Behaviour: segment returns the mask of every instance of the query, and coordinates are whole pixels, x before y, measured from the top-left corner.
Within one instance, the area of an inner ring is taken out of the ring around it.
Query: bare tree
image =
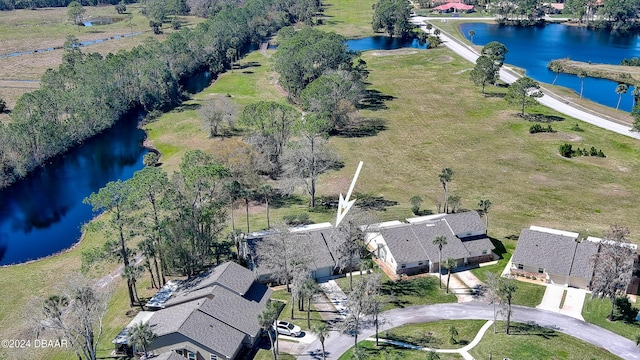
[[[328,130],[326,121],[308,115],[303,126],[300,138],[296,141],[290,144],[285,155],[285,160],[284,170],[287,177],[293,181],[290,186],[301,183],[305,186],[307,192],[310,196],[310,207],[315,207],[316,189],[316,185],[319,175],[337,165],[338,161],[338,156],[328,145],[325,135]]]
[[[625,226],[618,224],[611,224],[609,229],[605,231],[604,238],[618,242],[627,242],[629,237],[630,233],[629,229]]]
[[[367,228],[372,224],[377,223],[375,215],[356,207],[351,209],[339,226],[335,235],[337,237],[336,266],[340,272],[348,269],[352,269],[363,256],[366,249],[365,236],[367,232]],[[353,290],[353,276],[349,277],[350,290]],[[361,275],[364,268],[361,267]]]
[[[66,280],[58,294],[50,296],[46,299],[38,301],[40,305],[35,320],[35,331],[37,337],[49,331],[66,340],[80,360],[96,360],[97,347],[101,337],[103,328],[103,319],[107,309],[110,293],[107,289],[96,289],[82,274],[72,274]]]
[[[624,293],[631,280],[634,264],[635,251],[618,241],[612,239],[601,242],[599,246],[599,250],[592,261],[595,261],[594,273],[591,285],[592,297],[598,296],[602,298],[609,298],[611,301],[611,308],[609,316],[609,320],[613,320],[616,298],[619,293]],[[618,236],[618,238],[624,238],[629,231],[612,225],[611,230],[617,230],[606,235],[611,236]]]
[[[484,295],[491,305],[493,303],[493,331],[494,335],[497,332],[496,325],[497,316],[496,305],[500,303],[499,289],[500,279],[499,275],[495,273],[490,272],[486,272],[485,290]]]
[[[284,224],[278,224],[275,226],[276,232],[274,235],[267,236],[258,242],[256,246],[255,253],[258,267],[263,267],[272,274],[270,279],[287,285],[287,292],[291,291],[291,284],[294,274],[304,272],[310,260],[310,255],[308,249],[311,248],[309,242],[310,240],[306,234],[292,234]]]
[[[354,288],[348,295],[346,306],[348,313],[342,324],[343,331],[354,335],[354,345],[357,349],[358,335],[362,329],[364,324],[363,320],[365,316],[370,315],[374,312],[375,306],[374,302],[380,291],[381,283],[381,279],[380,274],[368,274],[356,280]]]
[[[219,134],[220,127],[226,124],[232,129],[234,128],[238,115],[238,111],[234,102],[228,97],[219,97],[205,101],[198,110],[198,114],[202,121],[203,128],[209,131],[209,137],[213,138]]]

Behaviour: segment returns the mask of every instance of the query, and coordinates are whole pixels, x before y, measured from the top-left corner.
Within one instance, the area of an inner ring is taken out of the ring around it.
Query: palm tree
[[[586,71],[584,70],[580,70],[577,75],[581,80],[580,98],[582,98],[583,94],[584,83],[584,79],[587,75]]]
[[[307,316],[307,328],[311,330],[310,315],[311,302],[314,297],[322,291],[317,283],[315,279],[308,279],[303,283],[301,291],[302,297],[307,299],[307,310],[306,308]]]
[[[429,23],[426,24],[426,29],[428,30],[428,34],[429,32],[430,34],[433,27],[433,25]]]
[[[639,98],[640,100],[640,84],[636,84],[634,85],[633,86],[632,94],[633,96],[633,107],[635,107],[637,105],[638,101]]]
[[[450,341],[452,344],[456,344],[457,342],[455,339],[455,337],[459,334],[455,326],[451,325],[448,330],[450,337]]]
[[[123,271],[121,273],[121,277],[127,280],[128,283],[132,290],[134,295],[133,299],[139,303],[140,303],[139,297],[138,297],[136,284],[137,280],[141,275],[142,271],[141,267],[133,265],[129,265],[124,267]],[[131,302],[130,306],[134,306],[133,302]]]
[[[479,200],[478,205],[479,208],[482,212],[485,217],[485,227],[489,228],[488,227],[488,211],[492,204],[490,200],[488,199],[483,199]]]
[[[267,223],[267,228],[270,228],[269,204],[269,199],[273,196],[274,188],[269,184],[262,184],[257,190],[257,194],[261,196],[264,199],[266,207]]]
[[[448,274],[446,288],[446,293],[449,293],[449,284],[450,280],[451,270],[457,267],[457,261],[453,258],[449,258],[444,262],[443,266],[448,270]]]
[[[468,32],[469,38],[470,36],[471,43],[473,43],[473,39],[476,34],[477,33],[473,30],[471,30]]]
[[[438,246],[439,250],[439,265],[440,289],[442,286],[441,279],[441,275],[442,259],[441,261],[442,250],[443,246],[447,244],[447,241],[446,236],[441,235],[434,238],[433,243],[434,245]]]
[[[322,360],[326,360],[325,350],[325,346],[324,342],[330,335],[331,334],[327,325],[325,322],[319,322],[321,323],[316,323],[312,329],[311,330],[318,338],[321,344],[322,350]]]
[[[146,348],[153,340],[156,337],[148,323],[138,322],[128,331],[127,336],[127,343],[135,348],[142,348],[146,357],[147,352]]]
[[[439,175],[439,180],[441,183],[443,187],[444,191],[444,209],[445,213],[448,213],[448,199],[449,195],[448,188],[448,184],[451,180],[454,173],[454,171],[450,168],[444,168]]]
[[[239,196],[245,201],[246,217],[247,229],[247,234],[250,233],[249,212],[249,203],[254,193],[255,192],[251,189],[243,186],[240,190],[239,192]]]
[[[556,73],[555,77],[552,83],[552,86],[556,82],[560,72],[562,72],[563,68],[563,67],[560,63],[556,61],[552,61],[549,65],[549,69],[555,73]]]
[[[619,83],[621,84],[618,84],[615,90],[616,94],[620,95],[617,103],[616,110],[618,110],[620,105],[621,99],[623,94],[627,93],[628,89],[628,85],[623,83]]]
[[[434,351],[429,351],[428,353],[427,360],[440,360],[440,356]]]
[[[277,360],[277,354],[276,349],[274,345],[274,339],[272,335],[273,331],[273,326],[276,321],[278,317],[279,312],[279,308],[277,304],[273,301],[269,301],[267,305],[263,310],[261,314],[258,315],[258,322],[262,330],[266,332],[269,338],[270,343],[274,360]]]

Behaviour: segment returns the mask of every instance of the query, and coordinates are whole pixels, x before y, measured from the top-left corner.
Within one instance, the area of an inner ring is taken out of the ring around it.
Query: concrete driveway
[[[584,320],[581,314],[587,291],[575,288],[570,288],[558,285],[548,284],[545,291],[542,301],[536,308],[560,313],[580,320]],[[564,303],[562,303],[562,299],[564,296]]]

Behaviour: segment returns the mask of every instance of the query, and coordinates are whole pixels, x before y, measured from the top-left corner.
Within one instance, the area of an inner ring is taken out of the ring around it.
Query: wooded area
[[[48,70],[42,78],[40,89],[22,96],[12,111],[10,124],[0,124],[0,189],[21,178],[50,158],[63,152],[111,126],[123,116],[166,110],[178,104],[183,98],[181,81],[201,71],[208,70],[215,75],[230,67],[232,59],[228,57],[228,50],[233,49],[238,52],[251,44],[259,43],[282,27],[294,22],[305,20],[306,12],[300,12],[296,1],[286,0],[272,2],[264,0],[248,0],[243,8],[226,5],[214,16],[193,29],[185,29],[172,35],[163,43],[152,40],[129,51],[123,51],[105,56],[95,53],[83,53],[76,38],[70,37],[66,40],[62,65],[56,70]]]

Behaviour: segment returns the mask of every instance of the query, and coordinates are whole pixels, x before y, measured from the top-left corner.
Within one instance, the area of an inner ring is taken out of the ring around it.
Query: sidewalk
[[[474,358],[467,352],[477,345],[481,340],[488,328],[493,324],[493,320],[488,320],[482,327],[471,342],[467,345],[461,348],[457,349],[438,349],[423,347],[418,346],[397,341],[384,339],[379,339],[379,342],[387,343],[415,350],[426,351],[428,352],[460,354],[465,360],[474,360]],[[375,341],[375,338],[367,338],[366,341]]]

